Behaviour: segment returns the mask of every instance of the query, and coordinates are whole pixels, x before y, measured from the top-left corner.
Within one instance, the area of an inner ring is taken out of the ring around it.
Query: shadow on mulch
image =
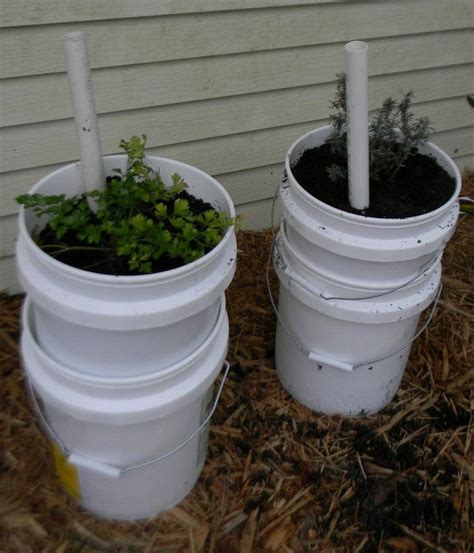
[[[443,293],[433,322],[414,345],[401,387],[393,402],[378,416],[355,419],[319,416],[298,404],[281,388],[274,369],[273,356],[275,320],[266,292],[265,271],[271,237],[269,232],[240,232],[238,273],[227,294],[231,329],[229,357],[233,367],[212,424],[207,464],[195,489],[180,505],[155,519],[141,523],[105,523],[78,509],[57,484],[49,457],[48,443],[39,430],[26,398],[18,357],[19,313],[22,297],[4,297],[0,303],[0,357],[2,377],[1,437],[3,446],[0,469],[0,550],[23,552],[212,552],[224,553],[334,551],[360,552],[393,551],[468,551],[474,478],[471,446],[472,322],[474,318],[472,244],[474,240],[473,216],[464,215],[443,259]],[[469,176],[464,193],[474,193],[474,175]],[[275,275],[271,281],[276,292]]]

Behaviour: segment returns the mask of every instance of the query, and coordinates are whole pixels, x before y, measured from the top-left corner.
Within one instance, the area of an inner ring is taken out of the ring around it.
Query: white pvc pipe
[[[369,145],[368,122],[368,44],[360,41],[352,41],[345,45],[347,104],[348,167],[349,185],[349,200],[352,207],[359,210],[365,210],[369,205]]]
[[[105,177],[97,118],[90,69],[87,54],[84,32],[72,32],[64,35],[64,47],[67,70],[79,143],[81,164],[81,177],[85,190],[89,191],[103,188],[105,181]],[[90,202],[90,207],[94,208],[94,202]]]

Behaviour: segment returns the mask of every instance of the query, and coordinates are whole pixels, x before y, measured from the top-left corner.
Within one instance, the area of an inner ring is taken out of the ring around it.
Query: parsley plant
[[[104,188],[68,198],[64,195],[23,194],[16,198],[17,202],[41,216],[48,217],[46,226],[36,237],[37,244],[50,255],[64,261],[72,253],[98,256],[100,261],[80,268],[92,270],[106,262],[113,273],[122,274],[149,273],[154,272],[164,258],[174,266],[189,263],[203,256],[218,244],[227,230],[235,222],[224,212],[220,212],[186,192],[187,185],[179,175],[173,174],[171,186],[166,186],[160,176],[147,164],[145,154],[146,137],[133,136],[129,141],[122,140],[120,145],[127,155],[126,171],[115,170],[115,176],[108,178]],[[95,214],[89,207],[87,197],[94,197],[97,207]]]

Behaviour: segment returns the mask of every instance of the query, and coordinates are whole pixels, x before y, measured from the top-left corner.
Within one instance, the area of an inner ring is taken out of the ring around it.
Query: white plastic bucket
[[[348,213],[325,204],[308,193],[297,181],[292,172],[292,168],[305,151],[321,145],[331,132],[331,126],[326,126],[307,133],[294,142],[288,151],[285,162],[287,181],[280,186],[280,197],[288,241],[304,260],[318,266],[318,272],[329,281],[350,287],[354,285],[380,291],[396,288],[414,279],[424,271],[425,267],[441,255],[445,245],[454,231],[459,211],[457,198],[461,188],[461,179],[459,171],[449,156],[432,143],[419,148],[420,152],[434,156],[439,164],[455,179],[456,187],[451,199],[436,210],[425,214],[404,219],[389,219],[369,217]]]
[[[234,228],[229,228],[222,240],[213,250],[198,260],[179,268],[155,274],[131,276],[116,276],[93,273],[75,268],[58,261],[41,250],[30,237],[35,227],[44,223],[30,210],[22,209],[20,215],[20,229],[17,247],[17,259],[20,281],[33,302],[32,310],[37,334],[36,339],[45,352],[58,362],[88,374],[129,376],[151,373],[165,368],[184,359],[207,338],[216,324],[221,296],[231,281],[235,271],[236,259],[236,242]],[[147,160],[150,166],[160,173],[165,182],[171,182],[172,173],[179,173],[189,185],[189,192],[210,203],[219,211],[226,211],[230,217],[236,216],[232,200],[224,188],[214,179],[200,170],[181,162],[149,156]],[[74,163],[47,175],[32,188],[31,193],[73,195],[82,192],[79,163]],[[125,169],[126,155],[104,157],[105,173],[110,175],[114,168]]]
[[[440,261],[433,265],[413,283],[389,294],[358,300],[328,299],[318,276],[319,267],[315,265],[313,279],[309,270],[304,276],[295,268],[298,252],[280,235],[275,243],[274,262],[280,283],[275,359],[277,371],[282,384],[298,401],[316,411],[330,415],[359,415],[375,413],[389,403],[399,387],[421,312],[438,296],[441,273]],[[354,289],[351,293],[366,294],[368,290]]]
[[[82,507],[106,519],[129,520],[148,518],[172,507],[190,492],[198,478],[205,462],[210,419],[224,382],[220,386],[216,399],[212,402],[213,384],[225,360],[228,340],[228,322],[223,295],[219,300],[218,318],[210,334],[201,346],[183,360],[167,369],[147,375],[123,378],[86,375],[55,361],[41,348],[36,339],[37,331],[32,311],[32,303],[28,298],[24,306],[22,344],[23,364],[33,391],[32,399],[54,444],[57,471],[66,490],[77,499]]]

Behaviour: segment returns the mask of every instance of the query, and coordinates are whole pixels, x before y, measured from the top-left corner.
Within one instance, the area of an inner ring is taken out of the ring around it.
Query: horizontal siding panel
[[[99,120],[104,154],[116,153],[120,138],[126,138],[133,134],[148,134],[150,147],[191,141],[301,123],[307,120],[309,113],[314,121],[328,116],[328,102],[334,93],[334,87],[331,83],[317,86],[274,91],[256,95],[235,97],[103,115]],[[0,131],[1,156],[0,165],[6,172],[38,166],[77,160],[77,151],[74,120],[61,121],[15,127],[8,127]],[[420,108],[422,116],[427,112],[436,129],[456,128],[469,124],[471,108],[464,98],[455,98],[415,107],[415,114]],[[386,96],[387,88],[393,90],[394,85],[383,87],[380,83],[370,107],[375,109]]]
[[[2,78],[60,72],[65,70],[62,41],[64,32],[83,30],[87,35],[91,67],[96,68],[155,62],[160,61],[277,49],[397,35],[403,30],[404,35],[461,29],[470,26],[472,11],[472,0],[459,0],[455,3],[426,1],[405,3],[395,2],[332,4],[330,8],[322,5],[293,7],[286,9],[272,9],[237,11],[230,14],[214,13],[118,20],[83,24],[73,23],[50,26],[7,28],[2,31],[0,46],[2,53],[0,73]],[[464,41],[466,50],[472,50],[472,36],[465,34]],[[443,56],[442,48],[432,52],[432,57]],[[377,52],[383,58],[383,52]]]
[[[434,142],[452,158],[459,158],[474,153],[474,126],[466,127],[467,128],[453,130],[439,133],[436,134]]]
[[[171,145],[158,148],[151,148],[146,151],[151,155],[158,155],[175,159],[194,165],[210,174],[216,175],[241,170],[248,168],[269,165],[283,160],[289,145],[299,136],[312,129],[325,123],[324,121],[309,121],[304,124],[295,125],[255,132]],[[28,191],[39,179],[62,166],[63,163],[49,166],[34,168],[10,173],[0,174],[0,191],[2,195],[0,203],[1,215],[7,215],[13,213],[17,208],[13,200],[19,193]]]
[[[68,22],[88,21],[131,18],[168,15],[263,8],[267,7],[288,6],[335,3],[343,3],[343,0],[169,0],[165,1],[149,0],[84,0],[4,0],[0,5],[0,27],[29,26]]]
[[[217,180],[231,193],[233,201],[237,205],[247,203],[250,201],[257,201],[268,198],[274,194],[277,187],[281,181],[284,167],[284,163],[282,158],[281,162],[265,166],[228,173],[216,176]]]
[[[315,120],[327,116],[328,97],[333,93],[333,86],[323,85],[316,90],[308,88],[272,92],[256,95],[206,101],[105,115],[99,119],[103,150],[107,154],[117,152],[119,139],[134,134],[147,133],[150,147],[172,144],[252,131],[297,123],[306,120],[309,112],[313,114]],[[43,165],[75,160],[78,153],[73,119],[61,121],[7,128],[1,131],[2,152],[1,165],[3,169],[9,171]]]
[[[414,112],[416,117],[428,117],[431,123],[432,128],[440,132],[444,130],[461,128],[470,126],[472,123],[470,116],[472,113],[472,109],[469,105],[464,96],[461,97],[431,102],[421,103],[414,105]]]
[[[8,256],[10,257],[0,258],[0,291],[5,293],[14,294],[18,293],[22,291],[18,282],[16,267],[15,256]]]
[[[271,165],[218,176],[217,177],[230,193],[237,208],[237,212],[246,214],[244,228],[265,228],[269,226],[269,213],[260,220],[257,215],[262,210],[255,205],[269,205],[265,201],[272,198],[276,188],[281,179],[283,164],[277,163]],[[436,133],[433,141],[454,159],[470,159],[474,153],[474,126],[463,129],[457,129],[444,132]],[[17,230],[16,214],[0,218],[0,257],[14,253]]]
[[[9,216],[0,218],[0,258],[5,256],[12,255],[14,252],[18,229],[17,222],[17,215],[13,215]]]
[[[458,157],[454,158],[454,160],[459,169],[462,173],[469,171],[474,171],[474,153],[472,154],[465,155]]]
[[[323,95],[324,99],[316,104],[311,96],[309,113],[314,113],[316,122],[306,121],[301,124],[293,124],[294,118],[290,117],[290,125],[260,131],[239,133],[234,136],[214,137],[208,139],[162,146],[148,149],[150,154],[174,158],[197,166],[209,173],[215,175],[278,163],[283,160],[288,146],[301,134],[318,126],[327,114],[327,96]],[[414,112],[419,115],[428,115],[435,129],[439,131],[448,130],[469,124],[470,107],[463,97],[446,100],[417,104]],[[0,176],[0,215],[9,215],[18,209],[13,199],[20,193],[26,191],[37,181],[63,164],[59,164],[10,172]],[[42,147],[46,145],[50,148],[52,140],[43,125],[34,127],[38,134],[23,133],[24,138],[36,153],[33,165],[41,166],[44,159]],[[7,138],[4,139],[5,147],[4,167],[12,161],[8,156],[14,157],[17,153],[14,148],[22,148],[21,140],[12,141],[11,136],[8,142],[11,154],[7,154]],[[73,156],[77,155],[74,142],[75,137],[71,121],[68,135],[71,139],[70,147]],[[61,140],[56,128],[58,139],[54,142],[57,148],[61,148]],[[284,117],[286,107],[284,105],[279,117]],[[105,153],[115,153],[113,145],[109,152],[104,148]],[[25,128],[12,129],[17,134]],[[117,131],[111,134],[115,137],[121,136]],[[25,148],[24,155],[33,155]],[[379,89],[382,99],[387,95]],[[63,142],[66,142],[66,134],[63,130]],[[126,137],[130,127],[121,135]],[[50,157],[58,151],[51,150]],[[149,127],[141,127],[146,133]],[[299,103],[290,104],[297,108]],[[319,104],[320,110],[313,109]],[[71,161],[75,161],[76,157],[70,157]],[[250,123],[256,122],[249,118]],[[230,128],[224,124],[224,129]],[[377,98],[377,105],[381,101]],[[230,121],[226,119],[228,126]]]
[[[236,213],[241,216],[241,228],[244,230],[260,230],[272,227],[271,226],[271,212],[272,198],[263,200],[239,206],[236,209]],[[275,222],[278,221],[278,214],[275,212]]]
[[[96,106],[99,114],[200,100],[326,83],[334,80],[336,73],[342,71],[344,63],[343,48],[341,44],[326,45],[247,54],[94,70],[93,78]],[[427,100],[457,95],[472,88],[472,65],[458,65],[472,58],[459,36],[464,37],[462,33],[439,33],[420,36],[415,49],[412,41],[402,37],[376,40],[371,43],[372,50],[386,52],[385,56],[374,56],[370,61],[371,86],[378,86],[377,76],[397,73],[397,91],[413,88],[418,92],[422,89]],[[25,77],[0,80],[0,96],[2,100],[0,126],[15,125],[70,118],[73,113],[66,73]],[[444,54],[443,60],[433,56],[433,52],[442,43]],[[455,66],[440,67],[441,61]]]

